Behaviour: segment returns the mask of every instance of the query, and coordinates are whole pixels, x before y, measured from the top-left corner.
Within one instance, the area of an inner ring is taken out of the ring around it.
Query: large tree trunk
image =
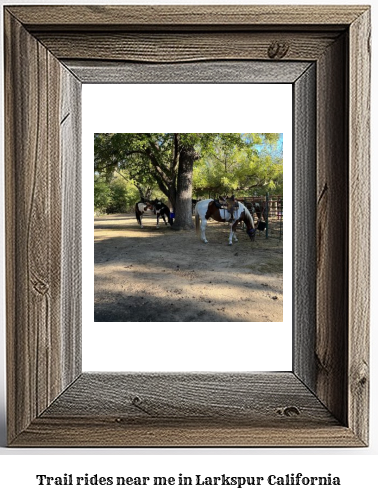
[[[178,167],[180,148],[179,139],[180,133],[174,133],[174,137],[172,151],[172,155],[170,165],[171,178],[168,184],[168,196],[171,206],[172,211],[175,212],[176,208],[176,197],[177,193],[176,184],[176,177],[177,179],[176,172],[178,171]]]
[[[180,154],[177,181],[177,188],[175,212],[175,221],[172,229],[178,229],[188,230],[193,228],[194,226],[192,218],[192,187],[193,165],[195,160],[199,157],[194,148],[195,147],[188,146],[181,149]]]
[[[175,186],[173,182],[172,184],[169,185],[168,198],[173,212],[175,212],[176,204],[176,195],[177,191]]]

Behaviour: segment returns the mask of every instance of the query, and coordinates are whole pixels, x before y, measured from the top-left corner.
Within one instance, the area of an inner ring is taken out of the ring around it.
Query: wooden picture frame
[[[5,6],[5,143],[7,327],[7,410],[9,447],[145,446],[257,446],[368,446],[369,344],[369,223],[369,186],[370,26],[370,8],[363,6],[52,6]],[[293,371],[281,373],[81,373],[80,160],[80,96],[82,82],[137,81],[210,81],[262,81],[292,82],[294,102],[294,314]]]

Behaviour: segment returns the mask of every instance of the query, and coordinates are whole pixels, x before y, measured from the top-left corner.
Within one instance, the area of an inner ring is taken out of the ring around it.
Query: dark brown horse
[[[231,219],[231,215],[227,208],[219,208],[219,204],[211,199],[199,201],[196,205],[195,212],[196,230],[198,234],[201,230],[201,239],[204,243],[208,243],[206,238],[205,231],[208,219],[211,218],[216,221],[221,222],[226,222]],[[245,222],[247,229],[246,231],[251,240],[253,240],[256,232],[253,219],[247,208],[239,201],[238,207],[234,209],[233,216],[233,222],[230,226],[229,245],[232,245],[232,240],[238,241],[236,235],[236,228],[239,222]]]

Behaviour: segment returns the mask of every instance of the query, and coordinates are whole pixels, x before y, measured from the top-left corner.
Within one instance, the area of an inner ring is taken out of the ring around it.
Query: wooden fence
[[[241,202],[246,206],[253,216],[255,223],[261,222],[265,223],[265,228],[264,230],[266,238],[277,238],[282,241],[283,237],[283,196],[276,195],[272,196],[268,192],[265,196],[237,197],[237,200]]]

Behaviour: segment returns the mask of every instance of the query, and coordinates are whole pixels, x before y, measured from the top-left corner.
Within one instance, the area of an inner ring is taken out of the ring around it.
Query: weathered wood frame
[[[191,6],[95,6],[5,6],[5,119],[7,335],[7,366],[8,444],[14,446],[368,446],[369,224],[369,197],[370,9],[363,6]],[[293,83],[294,111],[294,185],[295,189],[294,284],[295,288],[293,370],[287,373],[114,373],[81,373],[80,213],[80,88],[84,81],[234,81],[258,81],[261,76],[246,61],[270,61],[274,80]],[[184,71],[187,63],[207,71]],[[294,73],[302,63],[304,71]]]

